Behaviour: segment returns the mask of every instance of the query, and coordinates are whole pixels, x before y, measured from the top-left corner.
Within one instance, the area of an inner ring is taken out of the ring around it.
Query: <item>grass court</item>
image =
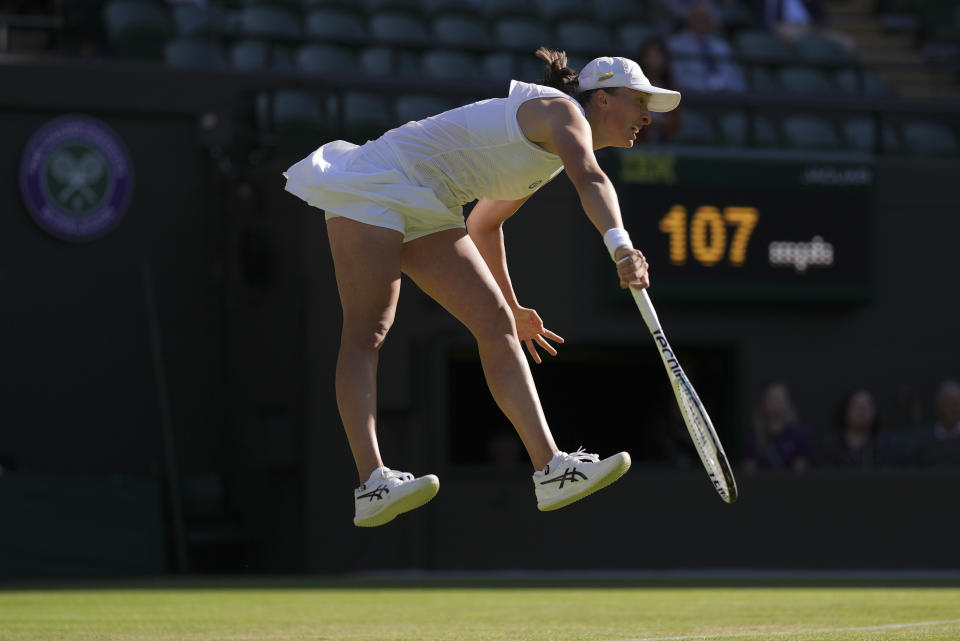
[[[215,641],[238,640],[300,641],[657,641],[710,640],[764,641],[775,639],[806,641],[919,640],[960,640],[960,582],[959,578],[707,579],[693,580],[673,577],[592,579],[573,574],[539,579],[338,579],[160,579],[156,581],[0,586],[0,641]]]

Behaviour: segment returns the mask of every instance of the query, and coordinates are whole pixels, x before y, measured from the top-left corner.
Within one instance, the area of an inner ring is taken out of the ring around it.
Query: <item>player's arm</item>
[[[516,212],[529,196],[516,200],[492,200],[481,197],[466,220],[467,231],[493,275],[508,304],[514,310],[520,307],[513,289],[507,266],[504,237],[502,226],[505,221]]]
[[[588,218],[604,237],[605,241],[609,239],[625,238],[624,244],[613,243],[612,256],[616,262],[621,286],[625,288],[632,283],[637,283],[644,288],[650,286],[646,261],[641,252],[633,248],[624,229],[617,195],[613,184],[597,163],[592,144],[593,140],[589,123],[571,102],[562,98],[544,103],[539,108],[545,112],[539,142],[547,149],[560,156],[567,174],[577,190],[583,208]]]
[[[538,345],[548,353],[555,356],[557,351],[546,339],[563,343],[563,338],[544,327],[542,320],[535,310],[522,307],[517,300],[508,271],[503,231],[502,226],[504,221],[514,214],[529,197],[517,200],[493,200],[481,198],[474,207],[467,219],[467,227],[468,233],[488,266],[513,313],[518,337],[523,342],[534,361],[539,364],[541,360],[534,344]]]

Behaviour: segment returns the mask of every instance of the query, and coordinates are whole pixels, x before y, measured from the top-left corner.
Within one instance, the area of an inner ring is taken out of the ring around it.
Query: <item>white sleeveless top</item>
[[[560,158],[529,141],[523,134],[516,117],[519,106],[530,99],[559,97],[571,100],[583,114],[583,108],[574,98],[554,88],[513,80],[507,97],[479,101],[392,129],[367,145],[384,145],[399,162],[399,167],[415,183],[432,189],[440,201],[448,207],[460,206],[482,196],[492,199],[519,199],[528,196],[564,169]]]
[[[325,212],[400,231],[407,240],[435,231],[463,226],[462,206],[482,196],[492,199],[519,199],[530,195],[562,170],[562,159],[532,143],[523,135],[516,117],[519,106],[530,99],[560,97],[570,100],[584,113],[577,101],[557,89],[512,80],[507,98],[483,100],[387,131],[379,138],[359,146],[340,140],[325,144],[284,172],[286,190]]]

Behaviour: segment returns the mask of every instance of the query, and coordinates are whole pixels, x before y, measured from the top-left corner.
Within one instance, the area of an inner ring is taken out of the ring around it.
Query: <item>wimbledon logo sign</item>
[[[27,207],[36,223],[53,236],[70,242],[88,242],[100,237],[112,230],[124,216],[132,193],[132,168],[128,153],[118,135],[105,123],[87,116],[70,115],[57,118],[45,124],[28,141],[21,160],[20,175],[21,190]]]

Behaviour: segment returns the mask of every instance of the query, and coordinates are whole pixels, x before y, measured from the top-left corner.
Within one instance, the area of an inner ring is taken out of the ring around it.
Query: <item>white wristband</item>
[[[616,249],[623,246],[634,249],[629,236],[625,229],[617,227],[613,227],[603,234],[603,239],[611,258],[614,259]]]

